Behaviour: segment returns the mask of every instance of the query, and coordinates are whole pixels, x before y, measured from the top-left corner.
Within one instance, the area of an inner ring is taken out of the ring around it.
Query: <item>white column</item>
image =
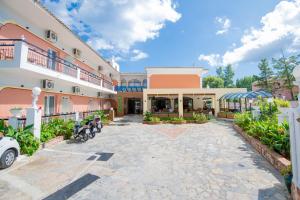
[[[144,90],[143,95],[143,113],[147,112],[148,110],[148,97],[147,92],[146,94]]]
[[[15,46],[15,50],[14,54],[15,58],[14,57],[14,62],[17,62],[17,66],[20,66],[24,64],[22,63],[26,63],[28,58],[28,45],[23,41],[19,41],[17,42],[16,42]]]
[[[41,91],[41,89],[37,87],[35,87],[34,89],[33,87],[32,94],[33,99],[32,102],[32,108],[28,108],[26,114],[26,126],[31,125],[33,125],[33,133],[36,138],[40,139],[41,127],[41,113],[42,113],[41,109],[39,109],[37,105],[38,97],[40,95]]]
[[[77,79],[80,80],[81,79],[80,74],[81,76],[81,72],[80,68],[77,68]]]
[[[300,199],[299,190],[300,192],[300,95],[299,93],[298,99],[298,103],[297,108],[291,108],[289,114],[289,124],[290,134],[291,152],[291,156],[293,172],[293,184],[296,188],[296,192],[294,189],[293,191],[293,195],[296,200]],[[300,66],[297,66],[294,71],[293,74],[296,80],[294,84],[300,86]]]
[[[178,107],[179,117],[183,117],[183,95],[184,94],[180,93],[178,95]]]

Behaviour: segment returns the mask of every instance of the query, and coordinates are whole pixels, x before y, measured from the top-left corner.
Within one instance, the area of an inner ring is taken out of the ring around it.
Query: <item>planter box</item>
[[[186,124],[186,121],[170,121],[170,124]]]
[[[226,118],[230,119],[234,119],[235,115],[234,113],[227,113],[226,116]]]
[[[288,160],[276,152],[272,150],[270,150],[267,146],[263,144],[258,140],[250,136],[246,133],[238,126],[234,124],[233,127],[249,144],[251,144],[252,147],[256,149],[256,151],[260,153],[273,167],[280,171],[287,169],[291,164],[291,161]]]
[[[209,121],[200,121],[202,122],[198,121],[193,122],[196,124],[204,124],[208,122]]]
[[[153,125],[157,125],[163,123],[161,122],[157,122],[147,121],[143,121],[143,124]]]
[[[226,113],[222,112],[220,112],[216,115],[220,118],[226,118],[227,114],[226,116]]]

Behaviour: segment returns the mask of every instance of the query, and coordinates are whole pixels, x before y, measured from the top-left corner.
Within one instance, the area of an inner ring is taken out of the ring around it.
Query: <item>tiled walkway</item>
[[[31,163],[4,171],[0,171],[0,199],[39,199],[49,197],[46,199],[59,199],[63,197],[73,199],[130,199],[145,200],[149,199],[158,200],[175,199],[182,200],[189,199],[201,200],[226,199],[230,200],[265,199],[276,200],[289,198],[281,176],[268,163],[249,146],[241,138],[231,127],[229,123],[213,121],[206,124],[196,125],[191,124],[183,125],[159,125],[153,126],[140,124],[140,118],[132,116],[124,119],[113,125],[105,128],[102,134],[84,144],[66,143],[59,144],[50,149],[46,149],[39,152]]]

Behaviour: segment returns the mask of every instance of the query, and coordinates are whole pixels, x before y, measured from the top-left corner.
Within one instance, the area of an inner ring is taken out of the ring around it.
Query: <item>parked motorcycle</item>
[[[88,122],[88,127],[89,125],[91,134],[95,134],[91,137],[94,137],[96,133],[100,133],[102,129],[103,125],[100,117],[101,116],[95,115],[93,120],[92,120]]]
[[[90,131],[91,133],[90,128],[88,125],[83,125],[83,126],[78,122],[76,122],[74,129],[74,133],[73,135],[75,140],[83,142],[85,142],[89,139]]]

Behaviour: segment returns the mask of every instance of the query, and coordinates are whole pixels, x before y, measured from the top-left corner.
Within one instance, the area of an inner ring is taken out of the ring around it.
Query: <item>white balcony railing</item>
[[[26,62],[39,67],[44,68],[66,75],[82,81],[88,82],[106,89],[111,91],[115,91],[113,85],[111,81],[104,79],[104,75],[100,76],[83,69],[76,65],[57,56],[53,56],[53,54],[49,53],[45,50],[41,48],[29,43],[24,40],[20,39],[0,39],[0,63],[3,62],[7,63],[7,62],[11,61],[15,63],[19,63]]]

